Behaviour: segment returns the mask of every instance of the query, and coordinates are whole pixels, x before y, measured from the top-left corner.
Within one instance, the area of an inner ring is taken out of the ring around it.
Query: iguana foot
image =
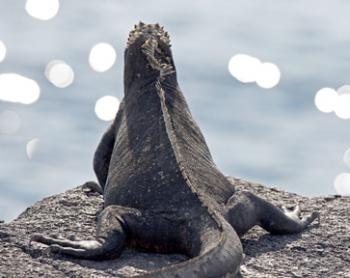
[[[33,234],[30,240],[31,241],[35,241],[50,245],[49,250],[53,253],[64,253],[73,255],[77,254],[81,254],[83,258],[84,252],[86,252],[87,250],[91,250],[101,248],[102,243],[97,241],[98,240],[75,241],[66,239],[58,239],[53,237],[47,236],[45,236],[41,234]]]
[[[259,225],[266,230],[274,234],[284,234],[297,233],[304,230],[317,218],[319,218],[319,213],[315,212],[302,218],[300,217],[301,213],[299,205],[295,206],[294,210],[290,210],[284,206],[280,208],[248,191],[243,191],[234,194],[227,202],[225,209],[226,209],[226,216],[230,224],[232,225],[239,235],[242,235],[255,225]]]
[[[35,241],[50,245],[50,251],[54,253],[59,253],[81,258],[98,259],[111,259],[119,256],[124,246],[126,236],[124,218],[128,214],[135,214],[135,210],[123,207],[115,206],[109,206],[103,210],[99,217],[98,222],[97,235],[95,240],[80,240],[58,239],[53,237],[37,234],[33,234],[30,241]]]
[[[296,218],[294,219],[300,218],[301,214],[301,210],[299,204],[298,204],[292,208],[292,209],[286,206],[287,205],[282,205],[281,208],[285,214],[291,217],[292,218]]]
[[[284,205],[283,204],[281,208],[285,215],[291,218],[292,219],[296,220],[300,220],[301,218],[301,210],[299,204],[298,204],[291,209]]]
[[[301,212],[299,204],[298,204],[294,207],[295,208],[291,210],[285,206],[282,206],[282,209],[285,215],[294,221],[305,227],[305,228],[310,224],[317,218],[319,219],[320,216],[318,212],[314,212],[310,215],[309,216],[301,217]]]
[[[85,192],[96,192],[102,194],[103,194],[103,188],[97,183],[93,181],[89,181],[85,183],[82,186],[82,190]]]

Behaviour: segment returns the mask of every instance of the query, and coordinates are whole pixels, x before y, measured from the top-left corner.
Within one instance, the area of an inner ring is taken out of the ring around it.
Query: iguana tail
[[[220,232],[219,239],[215,245],[210,242],[203,243],[212,245],[213,247],[206,251],[184,262],[161,268],[137,277],[150,278],[181,278],[194,277],[203,278],[208,277],[212,278],[227,277],[238,277],[239,273],[239,268],[242,260],[243,254],[241,243],[239,238],[234,230],[222,217],[218,217],[220,222],[219,224]],[[216,236],[214,240],[218,240]]]

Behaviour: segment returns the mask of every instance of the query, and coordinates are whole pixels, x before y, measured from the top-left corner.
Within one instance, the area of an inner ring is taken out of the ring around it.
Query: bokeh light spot
[[[350,96],[350,85],[345,85],[339,88],[338,89],[337,91],[339,95],[349,94]]]
[[[45,71],[45,75],[50,82],[55,86],[60,88],[64,88],[67,87],[73,83],[74,79],[74,72],[72,68],[68,64],[63,61],[57,60],[53,60],[47,64]]]
[[[99,43],[92,47],[92,48],[89,55],[89,63],[92,69],[98,72],[104,72],[110,69],[114,64],[116,60],[117,56],[116,52],[112,45],[111,45],[107,43]]]
[[[344,154],[343,161],[344,159],[345,166],[346,164],[349,168],[350,166],[350,147]]]
[[[110,121],[114,119],[119,108],[120,102],[117,97],[107,95],[99,99],[96,103],[95,108],[95,112],[98,118],[105,121]]]
[[[0,75],[0,101],[5,101],[25,104],[29,104],[33,103],[39,99],[40,93],[40,88],[36,81],[33,80],[18,74],[12,73],[5,73]]]
[[[337,101],[336,102],[334,111],[337,116],[342,119],[350,119],[350,94],[342,94],[337,97]]]
[[[271,63],[262,63],[258,69],[257,74],[256,83],[261,87],[267,89],[273,88],[275,86],[279,83],[281,75],[279,68],[275,64]]]
[[[334,186],[337,193],[341,195],[350,195],[350,173],[342,173],[337,176],[336,177],[334,181]]]
[[[5,59],[7,50],[5,45],[3,41],[0,41],[0,62],[1,62]]]
[[[228,65],[228,69],[232,76],[234,77],[241,82],[245,83],[254,82],[255,82],[257,77],[257,73],[261,64],[261,63],[257,58],[244,54],[238,54],[233,56],[230,60]]]
[[[333,112],[335,108],[337,102],[338,94],[334,89],[328,88],[322,88],[316,93],[315,97],[314,102],[316,106],[321,112],[328,113]]]
[[[21,120],[19,116],[15,112],[7,110],[6,110],[0,113],[0,133],[5,134],[12,134],[16,132],[20,128],[21,124]]]
[[[26,148],[26,152],[29,159],[33,159],[33,158],[37,152],[39,143],[41,141],[37,138],[35,138],[31,140],[27,143]]]
[[[59,8],[59,0],[27,0],[26,3],[25,8],[28,14],[33,17],[40,20],[47,20],[51,19],[57,15]]]

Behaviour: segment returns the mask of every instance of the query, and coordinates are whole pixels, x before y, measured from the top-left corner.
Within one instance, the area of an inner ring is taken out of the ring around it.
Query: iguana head
[[[158,23],[154,24],[146,24],[142,22],[139,22],[130,33],[128,40],[127,47],[125,51],[125,82],[128,83],[140,80],[140,83],[145,82],[149,82],[153,79],[158,79],[163,80],[168,76],[170,76],[175,73],[175,69],[170,48],[170,39],[168,34]]]

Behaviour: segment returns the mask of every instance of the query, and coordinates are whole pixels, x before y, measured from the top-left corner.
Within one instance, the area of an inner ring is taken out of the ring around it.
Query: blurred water
[[[22,119],[21,129],[13,135],[0,134],[0,219],[9,220],[16,216],[27,206],[47,195],[63,191],[94,177],[91,164],[93,153],[100,137],[108,124],[97,119],[94,113],[94,106],[97,99],[107,94],[122,98],[123,52],[129,30],[140,20],[151,23],[160,21],[171,34],[174,55],[178,71],[179,82],[191,109],[207,140],[215,161],[224,173],[271,185],[277,185],[287,190],[311,196],[334,193],[333,180],[338,173],[347,170],[342,161],[342,155],[350,145],[350,122],[317,111],[313,103],[314,94],[320,88],[326,86],[337,88],[349,82],[349,2],[344,0],[320,1],[272,1],[208,1],[128,1],[104,0],[76,1],[62,0],[60,12],[53,20],[45,22],[33,19],[24,10],[25,1],[0,0],[0,39],[6,43],[8,51],[5,61],[0,64],[0,73],[15,72],[32,78],[38,82],[42,90],[41,98],[34,104],[29,106],[0,102],[0,111],[9,110],[15,111]],[[275,89],[265,90],[253,85],[240,84],[227,71],[228,60],[236,53],[247,53],[266,61],[274,62],[280,67],[282,74],[281,82]],[[91,70],[88,64],[89,49],[97,42],[109,42],[116,48],[118,56],[116,65],[106,73],[97,73]],[[63,89],[56,88],[46,80],[43,73],[47,63],[54,59],[64,60],[72,66],[75,72],[75,81],[72,86]],[[33,160],[27,158],[25,150],[27,142],[36,137],[40,139],[38,150]]]

